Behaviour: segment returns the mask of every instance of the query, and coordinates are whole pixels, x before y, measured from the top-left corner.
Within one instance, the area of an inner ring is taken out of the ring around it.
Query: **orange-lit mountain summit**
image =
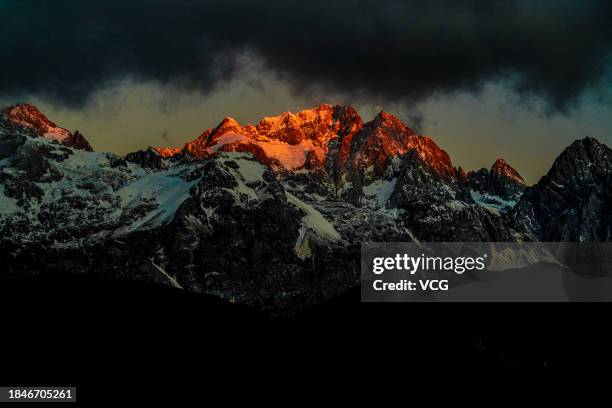
[[[331,171],[337,170],[340,176],[346,171],[348,162],[353,166],[373,167],[372,171],[379,172],[383,169],[385,161],[390,157],[401,155],[415,148],[421,157],[439,174],[450,179],[455,177],[455,170],[447,153],[440,149],[430,138],[420,136],[394,116],[382,111],[373,121],[364,124],[356,110],[349,106],[334,106],[323,104],[317,107],[295,113],[287,112],[275,117],[265,117],[256,125],[241,125],[233,118],[225,118],[216,128],[208,130],[192,142],[186,143],[182,149],[157,148],[158,152],[165,157],[183,154],[201,158],[225,151],[249,151],[280,170],[297,170],[317,162]]]
[[[428,242],[606,241],[612,236],[610,189],[612,150],[591,137],[575,142],[563,152],[538,184],[528,187],[516,170],[500,158],[488,169],[467,172],[453,166],[450,156],[430,138],[417,134],[395,116],[382,112],[366,124],[352,107],[323,105],[305,111],[264,118],[256,125],[242,125],[230,117],[180,148],[150,148],[121,156],[108,152],[94,152],[81,134],[59,127],[31,105],[12,106],[0,112],[0,261],[9,274],[32,273],[44,269],[59,274],[82,274],[159,283],[277,312],[290,313],[321,302],[359,284],[359,255],[362,242]]]
[[[232,118],[226,118],[215,128],[208,130],[191,142],[186,143],[183,148],[154,148],[162,158],[187,158],[202,159],[215,156],[223,152],[248,152],[280,174],[304,170],[319,170],[340,190],[349,184],[363,184],[363,178],[370,179],[380,178],[395,159],[413,150],[417,152],[418,158],[439,177],[450,183],[464,185],[468,183],[468,176],[460,169],[455,168],[449,155],[427,136],[418,135],[409,127],[396,117],[383,111],[370,122],[364,123],[356,110],[349,106],[334,106],[323,104],[317,107],[295,113],[287,112],[277,116],[264,118],[256,125],[242,125]],[[509,166],[508,179],[524,185],[521,177]]]

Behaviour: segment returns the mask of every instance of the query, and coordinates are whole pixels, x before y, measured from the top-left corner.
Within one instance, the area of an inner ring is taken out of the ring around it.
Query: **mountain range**
[[[462,241],[491,242],[536,241],[610,241],[612,237],[612,150],[592,137],[576,141],[561,153],[548,173],[535,186],[527,186],[518,172],[502,159],[497,160],[491,168],[468,172],[453,165],[450,156],[429,137],[419,135],[395,116],[382,112],[365,124],[355,109],[348,106],[321,105],[304,111],[263,118],[257,125],[242,125],[230,117],[181,147],[152,147],[123,156],[94,150],[83,135],[57,126],[33,105],[21,104],[0,111],[0,259],[9,278],[26,275],[83,274],[110,279],[129,279],[163,284],[274,312],[293,311],[324,301],[360,284],[360,246],[362,242]]]

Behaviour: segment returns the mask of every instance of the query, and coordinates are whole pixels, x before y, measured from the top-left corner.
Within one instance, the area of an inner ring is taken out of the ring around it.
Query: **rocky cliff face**
[[[606,240],[610,238],[610,149],[591,139],[577,142],[559,157],[550,173],[520,198],[524,183],[516,171],[500,160],[491,169],[470,173],[454,168],[450,157],[429,138],[416,134],[393,115],[382,113],[365,125],[354,108],[324,105],[311,110],[264,119],[256,126],[243,126],[230,118],[181,148],[151,148],[121,157],[84,148],[80,137],[45,121],[31,109],[11,110],[0,117],[0,259],[8,274],[36,273],[84,273],[111,278],[126,278],[158,283],[207,294],[277,312],[303,308],[329,298],[359,283],[359,253],[361,242],[408,241],[510,241],[532,239],[559,240]]]
[[[483,206],[497,212],[506,213],[514,207],[527,187],[520,174],[503,159],[498,159],[489,170],[485,168],[467,173],[465,178],[463,184],[470,194],[473,200]]]
[[[574,142],[557,158],[548,174],[542,178],[540,182],[527,190],[514,210],[510,214],[518,227],[533,234],[534,238],[543,241],[569,241],[573,242],[594,241],[611,241],[612,234],[612,150],[591,137]]]
[[[278,116],[264,118],[256,126],[250,125],[243,126],[231,118],[225,118],[216,128],[208,130],[181,149],[156,149],[164,158],[179,157],[200,160],[214,156],[221,152],[247,152],[252,154],[261,162],[269,166],[281,177],[291,180],[296,193],[300,194],[300,188],[306,190],[316,190],[323,196],[336,197],[359,205],[363,199],[362,188],[371,184],[390,170],[392,160],[413,150],[417,151],[423,163],[448,184],[458,184],[460,175],[453,166],[449,155],[430,138],[418,135],[395,116],[382,112],[372,121],[364,124],[358,113],[352,107],[321,105],[315,108],[295,113],[288,112]],[[305,171],[316,174],[316,189],[309,177],[296,176],[296,172]]]
[[[0,111],[0,118],[5,126],[11,126],[15,128],[29,128],[36,136],[56,141],[66,146],[81,150],[94,151],[89,143],[78,130],[74,134],[63,128],[61,128],[51,121],[41,112],[35,106],[28,104],[19,104],[14,106],[8,107]]]
[[[464,191],[455,188],[436,175],[438,174],[423,162],[417,150],[407,154],[403,159],[398,175],[397,183],[390,198],[388,206],[402,210],[401,221],[421,241],[434,242],[438,241],[443,242],[465,241],[484,242],[494,241],[501,242],[515,241],[519,238],[512,229],[507,226],[502,217],[498,213],[492,212],[474,203]]]
[[[125,159],[109,153],[98,153],[69,148],[59,140],[46,138],[28,126],[16,126],[9,120],[0,120],[0,258],[8,275],[28,273],[83,273],[110,278],[127,278],[160,283],[192,291],[217,295],[225,299],[275,311],[300,308],[319,302],[356,285],[359,278],[359,253],[361,240],[389,238],[406,240],[410,236],[388,216],[342,204],[326,206],[304,201],[287,191],[278,174],[251,153],[220,151],[201,160],[164,155],[162,150],[152,149],[128,155]],[[314,171],[323,171],[315,159],[306,166]]]
[[[509,200],[518,200],[521,196],[527,186],[520,174],[503,159],[498,159],[493,165],[490,171],[490,192],[493,194]]]
[[[526,184],[518,172],[503,159],[498,159],[493,165],[490,170],[483,168],[475,172],[471,172],[467,174],[467,184],[470,189],[481,193],[499,197],[505,200],[518,201],[526,188]]]

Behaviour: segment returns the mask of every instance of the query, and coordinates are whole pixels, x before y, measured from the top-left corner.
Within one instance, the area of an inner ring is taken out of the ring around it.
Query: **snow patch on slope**
[[[472,190],[470,190],[470,194],[472,198],[477,204],[486,209],[492,213],[498,215],[501,213],[505,213],[509,211],[516,206],[517,202],[513,200],[506,200],[500,197],[487,194]]]
[[[225,145],[240,142],[250,142],[251,139],[244,135],[233,132],[228,132],[217,139],[215,144],[207,148],[206,150],[209,154],[217,152],[219,149]]]
[[[171,221],[179,207],[189,196],[191,187],[199,181],[199,179],[188,182],[181,178],[179,173],[185,169],[181,167],[149,174],[123,187],[117,191],[117,195],[120,196],[122,209],[126,209],[133,208],[144,203],[149,202],[157,204],[156,208],[126,227],[121,228],[116,232],[119,234],[130,232],[143,227],[151,228]]]
[[[362,189],[368,204],[372,204],[370,206],[376,209],[385,208],[390,197],[395,189],[397,182],[397,178],[393,178],[392,180],[377,180]]]
[[[224,164],[230,161],[237,164],[239,168],[234,168],[226,165],[226,169],[230,172],[238,184],[237,188],[233,191],[246,196],[250,199],[258,201],[264,199],[260,191],[253,187],[258,183],[263,181],[263,175],[266,170],[264,166],[253,158],[251,154],[247,153],[224,153],[219,160]],[[236,196],[236,203],[242,205],[241,196]]]
[[[205,149],[209,155],[218,152],[224,145],[236,143],[245,143],[254,145],[260,147],[268,157],[276,160],[280,162],[282,166],[290,170],[298,169],[304,166],[307,156],[313,150],[321,160],[324,156],[324,152],[322,148],[313,145],[313,143],[311,139],[303,140],[299,145],[293,145],[277,140],[265,139],[256,140],[242,134],[233,132],[229,132],[220,137],[215,144]]]
[[[335,242],[339,241],[341,237],[330,222],[324,218],[322,214],[311,206],[307,204],[291,194],[291,193],[286,192],[287,198],[290,203],[304,211],[306,214],[302,221],[304,226],[305,226],[316,235],[320,238],[328,241]]]
[[[223,156],[220,160],[224,163],[230,160],[238,164],[239,167],[237,173],[239,173],[240,179],[247,183],[251,183],[259,181],[263,181],[263,175],[266,169],[262,164],[257,161],[249,153],[231,153]]]
[[[256,144],[263,149],[268,157],[278,160],[284,167],[290,170],[298,169],[304,166],[308,153],[314,151],[318,158],[322,158],[324,155],[323,149],[314,146],[312,140],[308,139],[297,145],[291,145],[287,143],[276,141],[259,142]]]
[[[8,215],[16,213],[19,209],[19,206],[17,204],[17,200],[13,198],[5,196],[5,189],[4,185],[0,184],[0,215]]]
[[[17,200],[13,198],[6,196],[5,191],[5,186],[2,184],[0,184],[0,215],[9,215],[14,213],[18,211],[19,207],[17,204]],[[8,159],[0,160],[0,171],[8,161]]]

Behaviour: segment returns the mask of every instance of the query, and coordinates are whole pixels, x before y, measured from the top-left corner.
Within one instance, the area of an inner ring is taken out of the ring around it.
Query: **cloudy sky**
[[[380,110],[389,111],[433,138],[450,153],[455,163],[469,169],[490,166],[497,157],[505,157],[532,184],[549,168],[555,156],[574,139],[592,135],[612,146],[612,69],[612,2],[595,0],[436,0],[218,1],[157,0],[139,1],[23,1],[0,0],[0,64],[0,100],[4,105],[28,101],[36,104],[62,127],[81,130],[97,149],[124,153],[150,145],[181,145],[229,115],[247,124],[268,116],[325,103],[354,105],[368,121]]]

